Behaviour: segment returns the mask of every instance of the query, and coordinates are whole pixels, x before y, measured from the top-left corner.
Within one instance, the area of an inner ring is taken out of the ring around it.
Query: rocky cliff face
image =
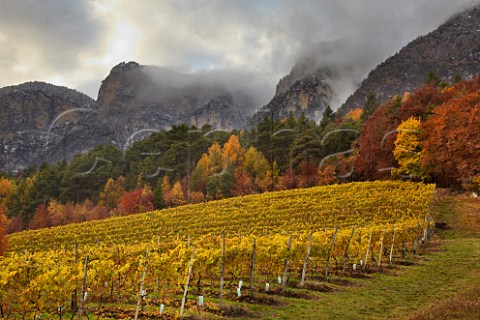
[[[13,171],[44,162],[56,162],[63,159],[70,160],[74,154],[91,149],[97,144],[111,142],[122,148],[154,131],[168,128],[175,124],[185,123],[199,127],[210,123],[214,128],[227,130],[246,127],[247,116],[244,111],[252,108],[250,99],[242,93],[232,92],[217,84],[203,84],[184,75],[163,71],[158,68],[140,65],[134,62],[117,64],[102,83],[97,102],[83,94],[70,89],[40,82],[32,82],[0,89],[0,170]]]
[[[83,94],[67,88],[40,82],[31,82],[23,84],[0,89],[0,169],[11,171],[21,169],[33,164],[39,164],[45,161],[52,162],[70,158],[73,153],[80,152],[96,144],[100,141],[92,138],[92,133],[96,136],[101,136],[101,129],[92,123],[97,123],[95,117],[94,100]]]
[[[354,94],[350,96],[341,108],[343,112],[363,105],[368,93],[377,93],[377,99],[381,102],[391,99],[392,96],[413,90],[423,84],[429,72],[434,71],[443,79],[451,81],[457,74],[467,79],[480,72],[480,5],[453,17],[434,31],[411,42],[397,53],[375,68],[361,84]]]
[[[122,144],[132,135],[142,130],[157,130],[170,127],[175,124],[185,123],[199,127],[209,123],[216,128],[226,129],[241,128],[245,126],[247,115],[242,111],[250,107],[235,99],[234,95],[226,89],[217,84],[206,85],[198,82],[188,76],[150,66],[143,66],[133,62],[119,64],[114,67],[108,76],[102,83],[96,104],[101,118],[108,119],[109,125],[113,131],[115,143]]]
[[[253,118],[253,122],[255,123],[263,119],[264,117],[273,115],[274,118],[284,118],[292,114],[299,118],[303,114],[308,117],[314,119],[320,119],[330,100],[333,96],[333,92],[330,86],[324,81],[325,69],[319,69],[316,73],[310,74],[306,74],[297,65],[288,76],[285,77],[278,83],[275,95],[269,103],[257,111]]]

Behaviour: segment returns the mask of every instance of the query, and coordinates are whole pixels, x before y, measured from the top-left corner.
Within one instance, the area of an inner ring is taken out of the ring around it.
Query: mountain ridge
[[[371,71],[367,77],[362,81],[357,89],[343,104],[339,109],[343,114],[357,107],[362,107],[369,93],[375,93],[379,102],[384,102],[390,99],[395,95],[400,95],[422,85],[430,72],[434,72],[443,80],[451,82],[458,76],[467,79],[480,72],[480,5],[477,5],[451,17],[444,23],[434,30],[411,41],[398,52],[388,58]]]

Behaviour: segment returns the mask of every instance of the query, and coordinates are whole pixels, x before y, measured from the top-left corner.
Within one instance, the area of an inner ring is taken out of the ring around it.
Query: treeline
[[[365,180],[396,178],[435,182],[437,186],[468,190],[478,193],[480,184],[480,145],[478,141],[480,137],[480,77],[476,76],[469,81],[459,81],[454,84],[448,84],[434,79],[412,93],[407,93],[400,97],[396,97],[379,107],[364,125],[358,141],[357,153],[354,164],[358,179]]]
[[[448,84],[430,76],[425,85],[414,92],[395,97],[379,107],[374,94],[368,96],[363,109],[355,109],[344,115],[336,114],[328,107],[319,124],[305,117],[280,119],[266,117],[252,130],[230,131],[215,130],[209,126],[198,128],[181,125],[155,133],[124,150],[111,145],[102,145],[87,153],[77,156],[69,163],[64,161],[53,165],[45,164],[38,168],[31,168],[14,177],[5,175],[0,180],[0,211],[8,216],[8,232],[128,214],[155,209],[255,193],[353,181],[384,179],[398,179],[435,182],[440,186],[459,188],[477,191],[480,183],[480,146],[477,141],[480,136],[480,78]]]
[[[63,161],[56,164],[44,164],[37,168],[30,168],[15,176],[4,175],[0,179],[0,208],[8,217],[8,233],[28,228],[37,228],[128,214],[184,204],[268,191],[328,184],[336,181],[335,172],[326,162],[319,168],[322,159],[332,154],[348,150],[358,136],[361,127],[360,110],[356,110],[343,117],[336,116],[329,107],[319,124],[304,117],[299,118],[273,119],[267,117],[251,130],[231,131],[216,130],[207,125],[199,128],[180,125],[154,133],[145,139],[133,143],[125,150],[110,145],[101,145],[87,153],[75,156],[70,163]]]

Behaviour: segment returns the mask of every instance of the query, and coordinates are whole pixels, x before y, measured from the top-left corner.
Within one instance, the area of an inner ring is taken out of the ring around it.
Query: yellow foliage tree
[[[108,180],[103,190],[100,194],[99,199],[99,205],[105,206],[109,209],[115,208],[117,205],[119,200],[125,192],[125,179],[122,175],[115,180],[111,178]]]
[[[208,175],[218,174],[221,173],[224,167],[223,165],[222,152],[222,148],[218,142],[216,142],[208,149],[207,164],[207,171]]]
[[[269,169],[269,164],[268,162],[261,152],[257,151],[254,147],[250,147],[245,154],[245,158],[243,166],[245,170],[253,179],[257,178],[259,179],[263,179],[266,173]]]
[[[427,176],[421,164],[422,158],[422,145],[420,137],[421,131],[421,124],[420,120],[411,117],[403,122],[397,127],[398,134],[395,143],[394,156],[398,163],[399,168],[392,170],[392,175],[396,177],[408,176],[412,179],[419,180],[424,180]]]
[[[48,210],[49,218],[53,226],[63,225],[69,223],[68,219],[69,218],[64,216],[64,212],[65,206],[61,203],[54,199],[53,199],[48,203],[47,210]]]
[[[182,205],[186,203],[186,199],[180,182],[176,181],[173,185],[171,189],[165,195],[164,193],[164,198],[165,204],[169,207]]]
[[[231,135],[228,141],[224,144],[222,156],[223,164],[225,167],[227,163],[232,165],[236,167],[242,165],[245,157],[245,150],[241,146],[238,137],[235,135]]]
[[[0,207],[7,211],[7,209],[13,200],[14,195],[15,196],[17,189],[15,182],[4,177],[0,177]]]

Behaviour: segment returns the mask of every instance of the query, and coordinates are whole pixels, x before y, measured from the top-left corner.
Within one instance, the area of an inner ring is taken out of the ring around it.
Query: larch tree
[[[110,209],[115,208],[117,205],[120,199],[125,192],[125,186],[126,182],[125,177],[121,176],[116,179],[109,178],[103,189],[104,190],[100,193],[99,200],[99,205],[103,205]]]
[[[238,137],[235,135],[231,135],[228,141],[224,145],[222,154],[222,158],[224,165],[229,164],[233,165],[235,167],[242,165],[245,157],[245,150],[241,146]]]

